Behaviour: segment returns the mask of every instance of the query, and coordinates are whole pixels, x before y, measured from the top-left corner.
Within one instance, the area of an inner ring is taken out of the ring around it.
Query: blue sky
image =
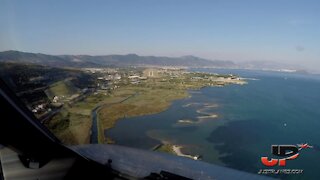
[[[136,53],[140,55],[151,55],[172,56],[193,55],[211,59],[220,59],[238,61],[248,61],[263,60],[304,65],[311,68],[320,67],[320,1],[313,0],[115,0],[111,1],[105,0],[90,0],[86,1],[78,0],[0,0],[0,51],[12,49],[24,51],[52,54],[88,54],[92,55]]]

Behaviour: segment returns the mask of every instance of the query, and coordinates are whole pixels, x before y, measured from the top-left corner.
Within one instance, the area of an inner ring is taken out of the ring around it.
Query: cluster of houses
[[[46,111],[51,111],[50,107],[48,110],[47,108],[47,104],[43,103],[42,104],[36,105],[32,110],[33,113],[37,114],[42,113]]]
[[[187,72],[183,69],[171,67],[172,68],[167,67],[169,68],[148,68],[143,71],[143,76],[148,77],[159,77],[164,75],[175,76],[179,76],[184,73],[186,73]]]
[[[110,73],[114,74],[112,73],[116,73],[119,71],[115,68],[83,68],[82,70],[86,72],[94,74],[96,73],[100,73],[105,74]]]
[[[138,84],[142,81],[140,80],[145,80],[148,78],[144,76],[134,75],[130,75],[132,76],[128,76],[128,78],[131,84]]]
[[[188,73],[185,69],[169,67],[167,68],[147,68],[140,72],[134,71],[130,71],[122,72],[117,69],[107,68],[85,68],[84,70],[88,72],[95,73],[98,75],[97,79],[98,83],[97,85],[99,90],[113,90],[120,87],[118,85],[122,83],[127,84],[127,83],[134,84],[139,84],[143,81],[149,78],[158,78],[166,76],[170,76],[171,79],[181,77],[183,74]],[[227,76],[223,77],[219,77],[218,74],[211,74],[214,76],[197,76],[196,74],[190,78],[193,81],[200,81],[205,79],[207,80],[214,81],[217,83],[221,82],[222,84],[228,81],[238,80],[238,77],[231,74]]]
[[[97,79],[100,80],[110,81],[115,80],[121,80],[121,75],[117,74],[111,75],[113,74],[109,74],[107,75],[98,77]]]
[[[122,79],[121,75],[116,73],[117,74],[109,74],[102,76],[100,76],[97,78],[98,82],[97,86],[101,89],[99,90],[112,90],[117,88],[120,86],[115,85],[117,81],[118,82]]]

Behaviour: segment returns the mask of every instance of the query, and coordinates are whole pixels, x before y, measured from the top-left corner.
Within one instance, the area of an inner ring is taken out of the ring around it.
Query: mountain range
[[[48,66],[61,67],[93,67],[112,66],[116,67],[131,66],[169,66],[192,67],[231,67],[235,66],[235,63],[231,61],[215,60],[209,60],[193,56],[171,57],[147,56],[140,56],[135,54],[119,55],[105,55],[101,56],[79,55],[49,55],[37,53],[32,53],[17,51],[4,51],[0,53],[0,62],[11,62],[28,63],[44,65]]]
[[[11,62],[31,64],[35,64],[54,67],[72,67],[76,68],[91,67],[151,67],[149,66],[158,67],[175,67],[198,68],[227,68],[250,69],[274,71],[299,72],[306,73],[305,69],[300,65],[290,65],[277,62],[267,61],[252,61],[237,63],[232,62],[234,61],[218,60],[210,60],[190,55],[186,56],[176,57],[154,56],[140,56],[136,54],[118,55],[101,55],[97,56],[85,55],[50,55],[38,53],[33,53],[9,50],[11,51],[6,51],[0,52],[0,62]]]

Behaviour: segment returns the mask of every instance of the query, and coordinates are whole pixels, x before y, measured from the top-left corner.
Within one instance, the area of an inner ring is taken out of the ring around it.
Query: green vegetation
[[[89,142],[89,137],[91,126],[91,117],[82,113],[82,112],[72,108],[63,108],[60,112],[49,121],[45,124],[63,143],[68,144],[74,145],[77,144],[84,144]]]
[[[105,105],[99,112],[99,116],[104,128],[107,129],[112,128],[117,120],[122,118],[129,117],[145,115],[158,113],[167,109],[170,105],[173,100],[187,97],[187,92],[179,90],[161,89],[154,89],[146,87],[132,87],[128,86],[130,87],[119,88],[115,94],[111,97],[109,99],[124,97],[124,99],[118,103],[116,103],[109,105]],[[129,92],[130,89],[133,92],[124,96],[123,92]]]
[[[69,105],[65,105],[62,110],[49,121],[45,124],[59,139],[63,141],[63,143],[72,145],[75,144],[86,144],[90,143],[90,134],[92,123],[92,119],[91,115],[92,109],[94,109],[103,99],[107,97],[107,96],[100,94],[95,95],[88,96],[85,100],[76,103],[71,106]]]
[[[57,133],[63,131],[69,127],[70,119],[70,114],[65,110],[61,110],[60,113],[53,118],[51,119],[50,124],[47,124],[47,127],[52,130],[53,130],[53,133]]]
[[[45,91],[47,95],[50,99],[53,99],[54,96],[63,97],[70,97],[75,94],[79,93],[79,91],[68,79],[66,80],[59,81],[51,85],[50,85],[49,89],[48,89]]]
[[[173,151],[173,145],[169,144],[162,144],[161,146],[154,150],[156,151],[163,152],[171,154],[175,154],[173,155],[177,154]]]
[[[227,75],[225,81],[221,76],[205,73],[186,73],[182,71],[173,76],[165,73],[158,73],[156,77],[134,80],[125,77],[121,82],[117,82],[117,88],[106,90],[108,91],[98,91],[85,98],[84,100],[63,106],[63,110],[50,121],[48,122],[48,126],[61,139],[68,144],[82,144],[89,143],[92,123],[92,110],[99,108],[97,111],[98,143],[115,143],[110,137],[105,137],[104,131],[113,127],[119,119],[139,116],[159,113],[166,110],[174,100],[190,97],[186,90],[194,89],[198,89],[209,86],[223,85],[233,83],[245,83],[240,80],[232,80]],[[50,86],[49,93],[54,94],[60,97],[62,94],[70,96],[77,91],[70,81],[60,81]],[[172,151],[171,145],[164,145],[159,148],[162,151]],[[214,81],[218,78],[219,81]]]

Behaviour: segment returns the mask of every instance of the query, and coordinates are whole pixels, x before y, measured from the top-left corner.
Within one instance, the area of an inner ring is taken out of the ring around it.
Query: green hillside
[[[69,79],[67,80],[65,80],[59,81],[51,85],[50,86],[45,92],[50,99],[53,99],[54,96],[57,96],[63,99],[66,98],[70,97],[75,94],[77,94],[79,93],[79,89],[76,88]]]

